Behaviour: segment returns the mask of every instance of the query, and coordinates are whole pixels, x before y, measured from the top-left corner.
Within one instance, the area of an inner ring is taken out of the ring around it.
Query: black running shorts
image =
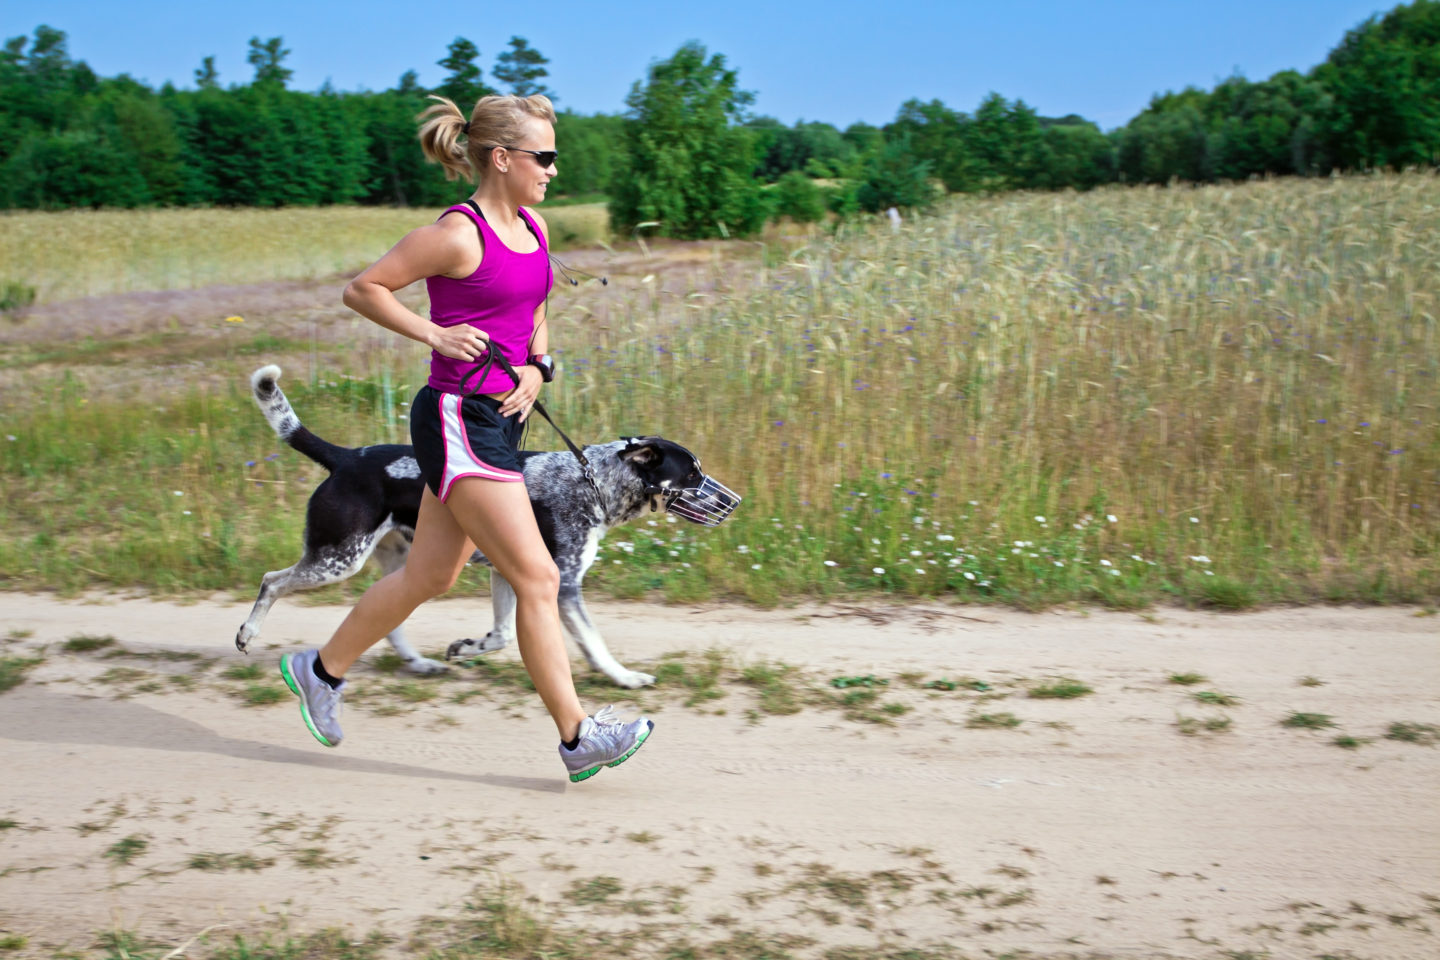
[[[441,392],[427,385],[420,389],[412,404],[410,424],[416,459],[425,482],[442,503],[447,499],[455,481],[466,476],[505,482],[523,482],[522,464],[517,453],[523,428],[518,413],[505,417],[499,414],[500,400],[480,395],[463,398],[455,394]]]

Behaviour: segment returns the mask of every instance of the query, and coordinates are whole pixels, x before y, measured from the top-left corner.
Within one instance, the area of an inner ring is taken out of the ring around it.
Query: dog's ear
[[[624,438],[625,446],[619,454],[621,460],[639,466],[650,466],[658,462],[662,458],[662,453],[653,438],[637,437]]]

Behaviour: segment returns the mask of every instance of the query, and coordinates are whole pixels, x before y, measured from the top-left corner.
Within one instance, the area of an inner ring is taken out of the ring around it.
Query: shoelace
[[[620,726],[624,723],[615,715],[613,704],[606,706],[595,713],[592,717],[593,722],[599,727],[616,726]]]

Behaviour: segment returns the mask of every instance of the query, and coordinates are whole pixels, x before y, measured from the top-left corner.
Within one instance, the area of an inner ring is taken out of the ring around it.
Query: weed
[[[657,668],[655,673],[657,685],[678,684],[686,690],[685,706],[690,707],[725,697],[727,692],[717,685],[725,666],[725,657],[721,651],[712,649],[706,652],[697,662],[686,652],[667,654]]]
[[[1332,716],[1324,714],[1305,712],[1295,712],[1281,721],[1281,725],[1290,728],[1315,729],[1322,729],[1336,726]]]
[[[24,682],[26,672],[43,661],[38,658],[0,657],[0,692],[5,692]]]
[[[1373,741],[1369,738],[1358,738],[1348,735],[1338,735],[1330,741],[1336,746],[1345,749],[1357,749],[1360,747]]]
[[[635,843],[644,845],[653,844],[659,839],[658,836],[647,831],[640,831],[626,834],[626,839]]]
[[[1385,735],[1386,739],[1425,745],[1434,745],[1440,741],[1440,727],[1431,724],[1407,722],[1392,722],[1388,727]]]
[[[268,705],[280,702],[286,698],[287,692],[286,688],[278,685],[262,684],[248,684],[242,697],[242,703],[248,706],[259,706]]]
[[[1325,682],[1316,677],[1308,675],[1297,680],[1298,685],[1305,687],[1316,687],[1323,686]]]
[[[757,690],[759,698],[759,709],[765,713],[775,715],[795,714],[801,710],[800,697],[791,680],[797,668],[783,664],[760,663],[747,666],[741,673],[741,681]]]
[[[7,951],[12,951],[24,948],[28,942],[28,938],[20,934],[0,933],[0,950]]]
[[[222,672],[222,676],[227,679],[246,681],[258,680],[268,672],[258,663],[251,662],[235,664],[227,668]]]
[[[144,853],[148,847],[148,838],[140,834],[132,834],[117,841],[106,850],[104,855],[122,865],[128,865],[136,858]]]
[[[61,649],[68,653],[91,652],[115,645],[117,641],[111,636],[96,636],[81,634],[70,637],[61,645]]]
[[[1093,692],[1092,688],[1082,683],[1072,680],[1062,680],[1057,682],[1031,688],[1028,692],[1028,697],[1040,699],[1071,699],[1087,695]]]
[[[1210,691],[1199,691],[1192,694],[1193,699],[1202,704],[1218,706],[1235,706],[1241,703],[1241,697]]]
[[[310,869],[323,869],[345,864],[353,861],[347,858],[332,856],[324,847],[305,847],[292,852],[294,862],[300,867]]]
[[[21,824],[17,821],[10,818],[0,818],[0,831],[18,828]]]
[[[1180,733],[1187,736],[1194,736],[1203,733],[1219,733],[1228,731],[1231,727],[1233,721],[1228,717],[1214,717],[1202,719],[1184,716],[1177,716],[1176,726]]]
[[[623,890],[620,879],[612,876],[602,875],[575,882],[570,888],[567,895],[568,902],[583,904],[592,904],[605,903]]]
[[[1173,684],[1188,686],[1206,682],[1208,678],[1203,675],[1191,672],[1171,674],[1168,678],[1168,681]]]
[[[973,716],[967,719],[966,726],[975,729],[1005,729],[1017,727],[1023,722],[1011,713],[998,713],[994,714],[981,714]]]
[[[191,856],[187,862],[187,868],[206,872],[225,872],[233,870],[255,872],[273,865],[275,861],[269,858],[258,858],[248,853],[228,853],[202,852]]]
[[[399,683],[392,684],[387,688],[387,692],[398,697],[408,703],[423,703],[434,699],[440,694],[436,684],[416,681],[406,681]]]

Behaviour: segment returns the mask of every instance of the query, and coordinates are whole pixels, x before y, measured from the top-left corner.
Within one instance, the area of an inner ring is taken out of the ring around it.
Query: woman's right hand
[[[466,323],[461,323],[448,327],[436,326],[429,340],[429,345],[437,352],[444,356],[460,360],[473,361],[490,348],[487,334]]]

